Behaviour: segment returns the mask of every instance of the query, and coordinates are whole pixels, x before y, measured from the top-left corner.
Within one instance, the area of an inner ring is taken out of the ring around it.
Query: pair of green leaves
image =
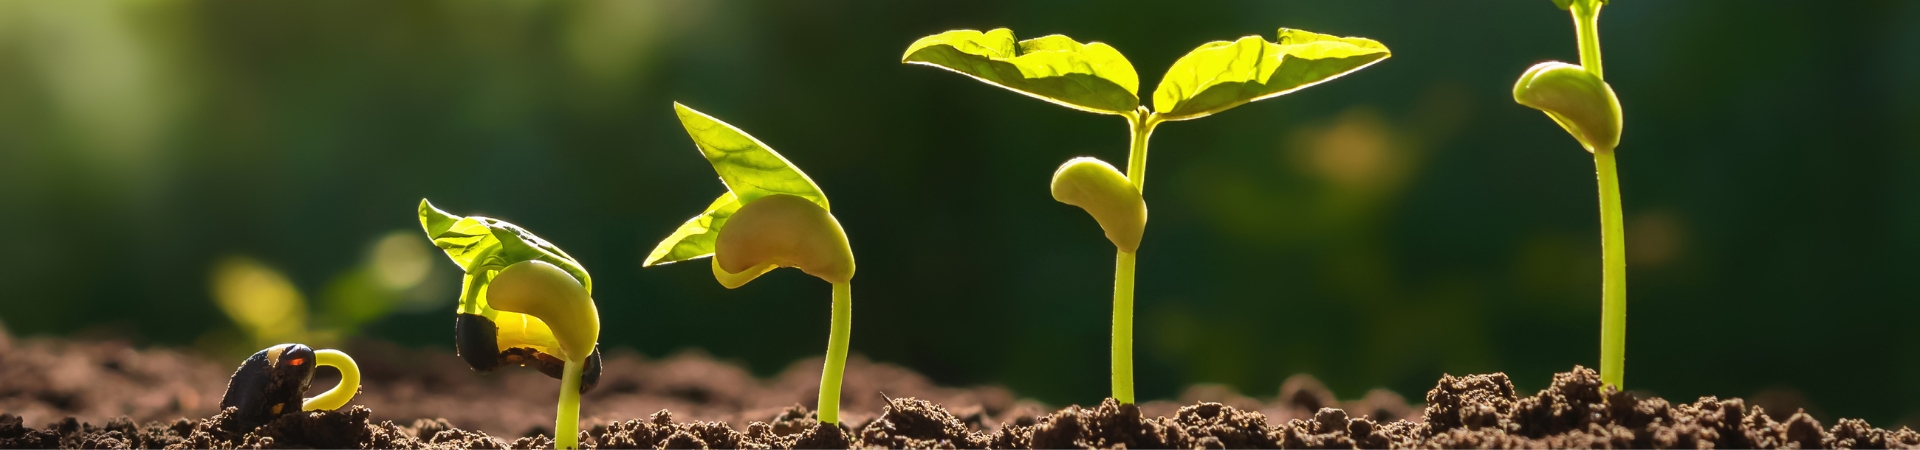
[[[833,283],[845,282],[852,277],[854,265],[844,232],[830,213],[830,203],[818,186],[805,174],[764,143],[734,126],[675,102],[676,114],[703,155],[709,162],[729,190],[659,243],[642,265],[646,267],[714,256],[715,278],[728,288],[735,288],[776,267],[795,267]],[[722,230],[736,218],[751,222],[734,228],[745,228],[723,240]],[[721,262],[716,253],[731,253],[738,261]]]
[[[1103,42],[1081,43],[1060,34],[1017,42],[1011,30],[1003,28],[984,32],[960,29],[923,38],[912,44],[903,56],[903,63],[928,65],[957,72],[1013,91],[1088,112],[1121,115],[1136,114],[1144,109],[1138,96],[1138,76],[1131,64],[1117,51]],[[1217,41],[1202,45],[1174,63],[1153,94],[1153,112],[1163,120],[1187,120],[1214,114],[1245,103],[1281,95],[1353,72],[1391,56],[1387,48],[1375,41],[1362,38],[1346,38],[1282,28],[1275,43],[1250,35],[1234,41]]]

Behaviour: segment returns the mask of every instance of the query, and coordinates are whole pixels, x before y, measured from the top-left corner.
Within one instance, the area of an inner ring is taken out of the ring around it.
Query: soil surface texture
[[[996,388],[941,388],[911,371],[855,358],[849,361],[839,426],[819,424],[807,407],[816,394],[819,360],[798,362],[771,381],[759,381],[739,367],[692,352],[657,361],[617,351],[607,355],[600,386],[583,398],[581,446],[591,448],[1764,448],[1920,448],[1920,433],[1904,428],[1889,431],[1847,418],[1826,425],[1803,411],[1770,413],[1739,399],[1704,398],[1681,404],[1601,388],[1596,372],[1581,367],[1556,375],[1547,390],[1521,397],[1505,374],[1445,376],[1427,393],[1424,411],[1383,390],[1343,404],[1311,377],[1290,377],[1277,398],[1262,402],[1217,386],[1195,386],[1178,401],[1122,405],[1110,399],[1096,406],[1053,410]],[[362,394],[342,410],[286,414],[254,429],[243,429],[228,411],[213,411],[232,367],[166,349],[134,350],[124,344],[48,340],[0,341],[0,448],[548,448],[556,381],[530,370],[507,370],[476,376],[452,354],[362,344],[350,347],[364,372]],[[330,388],[335,379],[317,375],[314,390]]]

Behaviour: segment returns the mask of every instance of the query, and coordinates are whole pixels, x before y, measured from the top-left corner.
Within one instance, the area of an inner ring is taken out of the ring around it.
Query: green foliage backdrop
[[[835,194],[835,210],[863,264],[853,352],[918,369],[947,384],[998,383],[1053,403],[1092,403],[1106,393],[1111,247],[1083,212],[1050,199],[1046,183],[1059,162],[1080,154],[1124,161],[1124,121],[1060,108],[898,60],[915,39],[951,29],[1009,27],[1031,37],[1057,33],[1110,44],[1146,71],[1143,87],[1197,44],[1290,28],[1380,40],[1395,57],[1332,83],[1157,130],[1151,219],[1138,268],[1137,376],[1141,398],[1170,398],[1191,382],[1227,383],[1250,395],[1271,396],[1287,374],[1313,372],[1346,397],[1383,385],[1417,399],[1441,373],[1505,371],[1533,390],[1552,372],[1598,361],[1599,259],[1592,162],[1557,126],[1509,98],[1514,75],[1540,60],[1575,60],[1570,19],[1548,2],[1246,2],[1169,6],[1164,2],[717,2],[0,2],[0,318],[14,335],[112,335],[172,346],[239,340],[212,284],[231,278],[292,285],[275,295],[311,298],[315,329],[450,349],[458,276],[437,254],[411,284],[370,285],[390,272],[360,270],[396,230],[418,234],[413,208],[422,197],[533,228],[595,270],[605,343],[657,355],[696,346],[767,373],[819,353],[829,320],[826,288],[798,271],[778,271],[734,292],[715,284],[704,261],[640,270],[652,246],[723,191],[675,118],[671,101],[685,101],[754,133]],[[1620,150],[1630,263],[1628,386],[1679,399],[1793,388],[1830,414],[1920,423],[1920,383],[1920,138],[1920,2],[1621,1],[1601,21],[1610,81],[1629,113]],[[273,275],[215,275],[224,264],[271,267]]]

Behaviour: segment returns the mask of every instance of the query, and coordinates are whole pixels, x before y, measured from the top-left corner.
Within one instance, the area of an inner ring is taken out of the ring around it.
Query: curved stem
[[[829,343],[823,370],[817,405],[819,421],[826,424],[837,424],[840,395],[851,324],[851,293],[850,282],[833,283],[833,300]]]
[[[1597,18],[1602,5],[1596,1],[1576,1],[1569,9],[1573,15],[1582,67],[1591,72],[1595,77],[1604,79],[1597,27]]]
[[[1136,254],[1118,250],[1116,257],[1116,269],[1114,293],[1112,361],[1112,389],[1115,400],[1122,404],[1131,404],[1135,402],[1132,363],[1133,290]]]
[[[1603,308],[1600,370],[1603,383],[1623,389],[1626,304],[1625,258],[1622,210],[1614,151],[1610,149],[1596,149],[1594,156],[1598,176],[1603,254]]]
[[[582,377],[584,362],[568,360],[564,363],[554,435],[556,449],[569,449],[578,447],[578,418]]]
[[[331,349],[323,349],[314,351],[316,367],[323,366],[335,367],[342,374],[339,384],[318,396],[306,399],[302,406],[302,411],[334,410],[344,406],[357,394],[360,384],[360,374],[354,360],[342,351]]]

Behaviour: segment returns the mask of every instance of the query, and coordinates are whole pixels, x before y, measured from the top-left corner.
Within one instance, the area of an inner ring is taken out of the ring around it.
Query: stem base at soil
[[[1625,260],[1623,222],[1615,155],[1612,149],[1596,150],[1594,154],[1599,188],[1603,259],[1603,306],[1600,373],[1603,383],[1623,389],[1626,304]]]
[[[1614,148],[1588,148],[1594,155],[1599,189],[1601,226],[1603,253],[1603,295],[1600,375],[1603,383],[1623,390],[1626,304],[1625,291],[1625,268],[1623,218]],[[1604,79],[1598,32],[1597,18],[1602,6],[1601,2],[1575,1],[1569,9],[1574,21],[1581,66],[1595,77]]]
[[[1132,365],[1133,291],[1136,254],[1118,250],[1116,257],[1113,320],[1112,371],[1112,382],[1113,398],[1122,404],[1134,404],[1134,389]]]
[[[851,314],[851,294],[850,282],[833,283],[833,297],[831,325],[828,348],[823,367],[822,377],[817,404],[819,422],[826,424],[838,424],[838,413],[841,387],[849,341]]]
[[[557,449],[566,449],[577,448],[578,430],[578,420],[580,392],[584,362],[568,360],[564,364],[559,403],[556,418],[554,441]]]

